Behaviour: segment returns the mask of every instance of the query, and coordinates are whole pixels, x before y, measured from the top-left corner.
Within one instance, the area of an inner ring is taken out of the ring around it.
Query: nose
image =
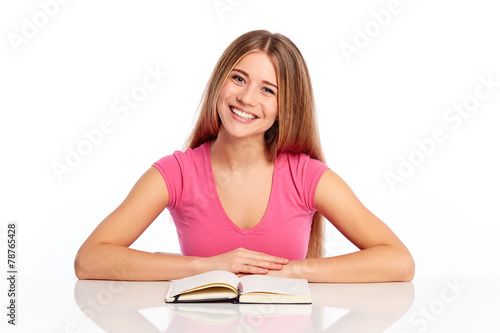
[[[254,89],[250,86],[246,86],[239,91],[236,97],[238,102],[239,102],[246,105],[254,106],[255,104],[256,98],[254,94],[255,89]]]

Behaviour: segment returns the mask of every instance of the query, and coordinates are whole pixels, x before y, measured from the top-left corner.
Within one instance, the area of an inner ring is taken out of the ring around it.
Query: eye
[[[240,84],[245,83],[244,79],[241,76],[237,75],[233,75],[232,78],[235,82],[240,83]]]
[[[275,92],[271,89],[266,87],[262,89],[265,91],[263,92],[270,94],[275,95]]]

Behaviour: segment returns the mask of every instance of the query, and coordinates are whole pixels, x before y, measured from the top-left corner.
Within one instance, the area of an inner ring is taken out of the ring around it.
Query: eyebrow
[[[245,71],[238,69],[234,68],[233,71],[236,71],[241,73],[248,77],[249,77],[248,73],[245,72]],[[274,84],[266,80],[264,80],[263,83],[270,85],[277,89],[279,88]]]

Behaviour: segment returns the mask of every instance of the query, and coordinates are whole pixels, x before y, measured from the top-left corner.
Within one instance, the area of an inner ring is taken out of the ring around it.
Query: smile
[[[240,110],[233,107],[230,107],[231,112],[241,118],[247,120],[252,120],[256,118],[257,117],[253,115]]]

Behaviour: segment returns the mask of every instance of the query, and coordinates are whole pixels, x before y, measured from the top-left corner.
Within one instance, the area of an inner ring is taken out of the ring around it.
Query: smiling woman
[[[218,98],[217,105],[217,111],[223,125],[222,128],[232,136],[240,138],[248,138],[255,136],[257,140],[261,140],[265,132],[273,125],[277,118],[278,110],[276,72],[273,64],[266,53],[261,51],[254,51],[244,56],[237,64],[223,86]]]
[[[101,223],[80,248],[75,261],[76,275],[82,279],[168,280],[215,270],[226,270],[238,274],[263,274],[295,278],[305,278],[312,282],[356,282],[407,281],[413,279],[414,263],[408,250],[386,225],[363,206],[344,181],[325,165],[315,119],[314,102],[308,70],[300,51],[287,37],[258,29],[238,37],[223,53],[212,74],[201,103],[200,115],[183,152],[177,151],[158,160],[138,181],[122,204]],[[170,211],[177,229],[182,255],[148,253],[128,248],[166,207]],[[361,251],[337,257],[322,258],[323,215]]]

